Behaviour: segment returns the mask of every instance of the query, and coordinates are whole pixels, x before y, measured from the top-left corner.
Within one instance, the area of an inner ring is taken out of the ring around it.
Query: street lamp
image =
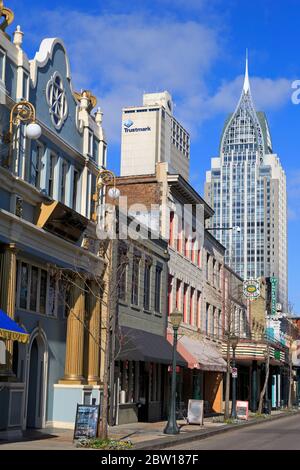
[[[98,213],[97,215],[97,210],[99,206],[101,197],[101,193],[104,187],[112,184],[112,187],[108,191],[108,196],[113,200],[119,199],[120,195],[120,190],[116,186],[116,176],[111,170],[101,169],[97,175],[96,186],[96,192],[93,197],[93,199],[96,203],[95,211],[92,217],[93,221],[97,221]]]
[[[36,121],[36,112],[34,107],[29,101],[22,100],[14,105],[11,110],[10,115],[10,125],[9,130],[4,137],[4,142],[9,145],[9,150],[8,157],[6,161],[4,166],[10,167],[11,161],[12,144],[14,139],[14,127],[18,126],[22,123],[26,123],[25,136],[31,140],[38,140],[42,134],[42,130],[40,126]]]
[[[234,370],[234,373],[232,373],[232,403],[231,418],[235,419],[237,418],[236,409],[236,398],[237,378],[237,372],[238,371]],[[232,369],[237,369],[236,368],[235,351],[238,344],[238,342],[239,338],[234,334],[233,334],[230,339],[231,346],[233,351],[232,362]]]
[[[172,324],[174,336],[173,345],[172,371],[171,394],[171,399],[170,403],[169,412],[168,422],[164,430],[164,434],[170,434],[174,435],[179,433],[179,428],[176,421],[176,358],[177,346],[178,330],[180,325],[182,321],[183,316],[181,312],[177,309],[170,314],[170,320]]]

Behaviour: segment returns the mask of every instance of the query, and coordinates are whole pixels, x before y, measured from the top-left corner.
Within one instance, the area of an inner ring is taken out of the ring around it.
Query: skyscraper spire
[[[250,90],[250,86],[248,70],[248,49],[246,49],[246,57],[245,72],[244,83],[243,87],[243,91],[244,93],[248,93]]]

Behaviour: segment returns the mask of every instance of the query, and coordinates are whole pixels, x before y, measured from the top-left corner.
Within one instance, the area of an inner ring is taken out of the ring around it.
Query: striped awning
[[[22,343],[27,343],[29,339],[29,334],[13,320],[5,313],[0,309],[0,338],[3,339],[21,342]]]

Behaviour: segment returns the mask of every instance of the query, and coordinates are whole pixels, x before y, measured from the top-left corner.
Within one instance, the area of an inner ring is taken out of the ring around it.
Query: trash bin
[[[271,400],[267,399],[265,399],[263,403],[263,414],[271,414]]]

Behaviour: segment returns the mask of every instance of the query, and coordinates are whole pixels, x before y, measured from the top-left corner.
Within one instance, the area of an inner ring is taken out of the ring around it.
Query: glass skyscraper
[[[214,234],[226,248],[226,261],[243,279],[256,279],[262,277],[276,277],[278,281],[278,299],[284,309],[287,309],[288,298],[287,287],[287,218],[286,195],[286,178],[278,157],[272,150],[272,142],[266,117],[264,113],[256,112],[251,94],[248,71],[248,62],[246,59],[246,69],[242,93],[235,112],[226,120],[221,139],[219,158],[212,158],[211,170],[207,172],[205,192],[207,201],[211,204],[215,211],[213,222],[213,227],[234,228],[240,227],[240,230],[214,230]]]

